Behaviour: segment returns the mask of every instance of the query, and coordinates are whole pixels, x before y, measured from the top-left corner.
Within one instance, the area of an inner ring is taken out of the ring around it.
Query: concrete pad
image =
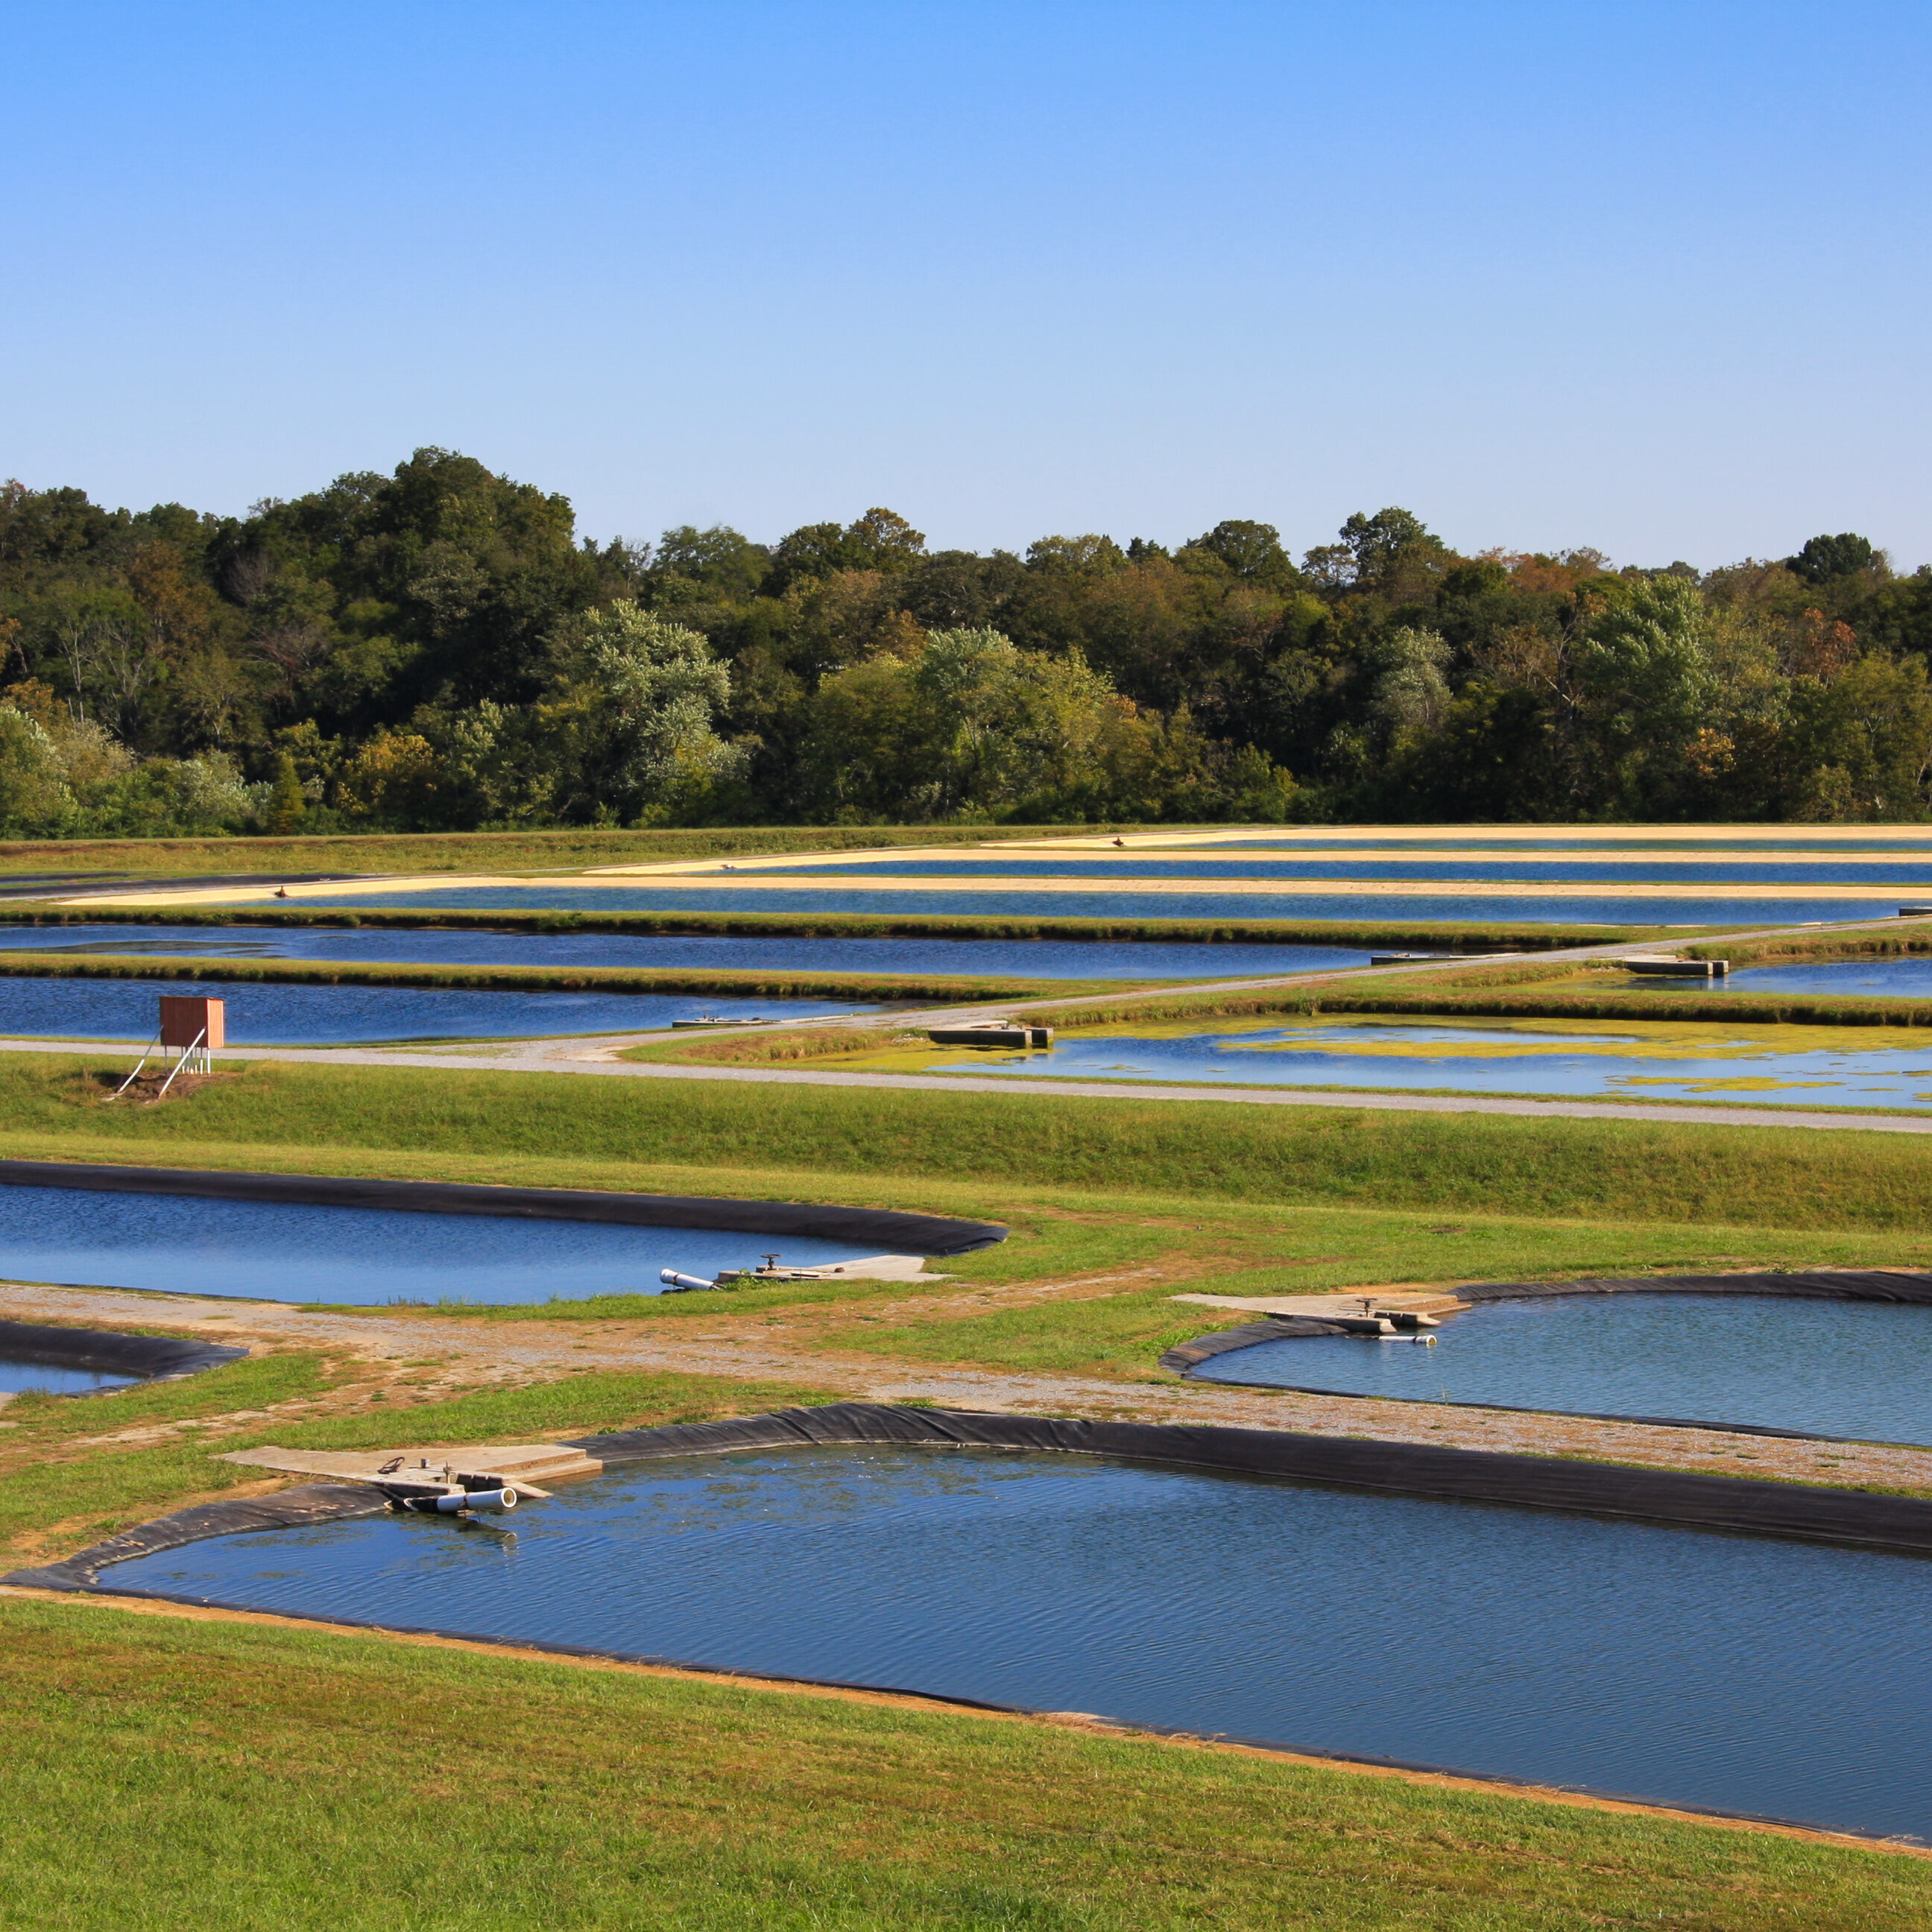
[[[1232,1297],[1202,1294],[1183,1294],[1169,1298],[1179,1302],[1264,1314],[1322,1318],[1393,1312],[1436,1315],[1460,1312],[1472,1306],[1450,1292],[1370,1292],[1361,1294],[1318,1294],[1252,1297]],[[1364,1302],[1372,1304],[1365,1311]]]
[[[284,1473],[358,1480],[377,1480],[382,1466],[400,1456],[404,1466],[393,1473],[400,1479],[423,1471],[436,1476],[446,1467],[466,1474],[488,1474],[525,1487],[539,1478],[547,1482],[601,1474],[604,1465],[566,1444],[541,1443],[513,1445],[472,1445],[356,1451],[307,1451],[268,1446],[226,1454],[218,1459],[238,1465]]]

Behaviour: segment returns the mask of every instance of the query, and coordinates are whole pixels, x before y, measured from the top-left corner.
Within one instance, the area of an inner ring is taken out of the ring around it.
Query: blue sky
[[[1620,561],[1714,564],[1856,528],[1911,566],[1932,560],[1927,99],[1932,8],[1848,4],[1094,5],[502,4],[27,5],[0,4],[8,152],[0,205],[0,471],[138,506],[170,498],[226,512],[442,443],[573,499],[586,532],[648,538],[669,523],[730,520],[756,536],[889,504],[944,544],[978,548],[1092,530],[1180,542],[1226,516],[1273,521],[1295,550],[1327,540],[1347,512],[1402,503],[1462,548],[1599,546]]]

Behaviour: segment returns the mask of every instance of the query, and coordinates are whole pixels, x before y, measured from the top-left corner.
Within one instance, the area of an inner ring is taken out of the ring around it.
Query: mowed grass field
[[[1932,1927],[1932,1862],[1907,1856],[1021,1720],[332,1634],[0,1597],[0,1927],[406,1928],[1425,1928],[1460,1932],[1657,1925],[1706,1931]],[[854,1318],[832,1341],[913,1359],[1005,1362],[1130,1380],[1214,1311],[1172,1305],[1174,1290],[1738,1264],[1927,1263],[1924,1144],[1873,1134],[1257,1108],[257,1063],[158,1108],[109,1105],[94,1076],[124,1055],[0,1056],[0,1155],[850,1201],[1002,1220],[1010,1241],[946,1264],[962,1283],[1118,1276],[1105,1295],[921,1323],[907,1284],[831,1285],[730,1298],[734,1311],[838,1297]],[[319,1448],[524,1438],[833,1400],[836,1388],[597,1368],[544,1382],[464,1385],[444,1366],[309,1351],[271,1355],[93,1402],[22,1398],[0,1431],[0,1543],[23,1564],[254,1479],[217,1454],[262,1441]],[[465,1323],[701,1315],[708,1297],[452,1315]],[[868,1324],[866,1301],[885,1296],[902,1312]]]
[[[0,1927],[250,1932],[283,1928],[357,1932],[523,1932],[535,1928],[720,1932],[1146,1932],[1426,1927],[1440,1932],[1550,1932],[1641,1924],[1718,1932],[1868,1932],[1929,1922],[1932,1863],[1905,1856],[1401,1780],[1081,1728],[351,1636],[14,1599],[0,1602],[0,1672],[9,1736],[0,1763]]]
[[[130,1060],[106,1050],[0,1056],[0,1151],[20,1156],[238,1166],[272,1150],[274,1166],[350,1160],[373,1173],[398,1160],[455,1178],[466,1163],[533,1160],[699,1170],[713,1176],[709,1192],[754,1194],[745,1176],[781,1172],[809,1179],[803,1198],[897,1205],[916,1183],[1072,1188],[1091,1193],[1754,1227],[1916,1235],[1924,1223],[1932,1148],[1916,1136],[1787,1128],[1300,1107],[836,1088],[261,1061],[222,1074],[188,1098],[147,1108],[107,1101],[100,1077]]]

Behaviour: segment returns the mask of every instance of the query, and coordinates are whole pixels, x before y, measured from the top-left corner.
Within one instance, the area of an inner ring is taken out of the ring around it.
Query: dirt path
[[[916,1363],[822,1343],[820,1334],[855,1318],[850,1304],[814,1304],[790,1310],[613,1322],[487,1322],[403,1312],[342,1314],[286,1306],[16,1284],[0,1285],[0,1316],[11,1319],[160,1324],[260,1349],[320,1348],[352,1358],[365,1372],[327,1407],[362,1408],[381,1388],[400,1444],[410,1440],[407,1406],[394,1396],[432,1400],[477,1384],[539,1382],[588,1368],[687,1373],[782,1383],[878,1402],[919,1400],[961,1408],[1177,1423],[1210,1423],[1598,1460],[1793,1480],[1932,1491],[1932,1450],[1780,1440],[1718,1432],[1158,1380],[1140,1383],[1076,1374]],[[956,1308],[927,1293],[902,1307],[868,1300],[864,1312],[890,1320],[897,1313],[934,1322],[1056,1294],[1100,1292],[1103,1282],[1090,1281],[962,1288]],[[202,1438],[260,1429],[270,1412],[131,1432],[112,1440],[158,1440],[185,1428]],[[287,1406],[292,1416],[316,1407],[306,1402]]]

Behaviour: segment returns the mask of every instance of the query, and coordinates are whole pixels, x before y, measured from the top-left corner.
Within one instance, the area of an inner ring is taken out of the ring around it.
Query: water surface
[[[1296,1387],[1424,1401],[1455,1401],[1557,1411],[1743,1424],[1830,1436],[1932,1444],[1932,1307],[1766,1296],[1677,1294],[1646,1292],[1531,1298],[1485,1304],[1444,1321],[1430,1346],[1350,1336],[1311,1337],[1264,1343],[1212,1358],[1192,1372],[1198,1378]]]
[[[49,1365],[0,1357],[0,1394],[16,1394],[29,1390],[65,1395],[88,1390],[128,1386],[141,1378],[131,1376]]]
[[[1739,993],[1799,993],[1865,997],[1932,998],[1932,956],[1840,962],[1795,963],[1786,965],[1736,968],[1729,976],[1729,989]]]
[[[226,1298],[377,1306],[398,1301],[516,1305],[609,1294],[658,1294],[662,1268],[710,1276],[724,1268],[754,1267],[768,1250],[797,1266],[832,1264],[878,1251],[820,1239],[517,1218],[0,1185],[0,1279],[121,1287]]]
[[[560,1491],[512,1518],[514,1538],[398,1516],[214,1541],[114,1567],[107,1583],[296,1615],[350,1618],[1059,1709],[1293,1747],[1400,1760],[1876,1833],[1931,1833],[1929,1567],[1916,1559],[1496,1508],[1393,1498],[1046,1455],[824,1449],[656,1462]]]
[[[885,874],[958,878],[964,883],[975,878],[1064,877],[1287,880],[1306,878],[1549,884],[1576,880],[1593,885],[1659,883],[1895,884],[1915,890],[1932,884],[1932,854],[1921,860],[1862,861],[1830,855],[1717,862],[1672,857],[1630,862],[1574,853],[1561,859],[1447,860],[1429,857],[1292,854],[1278,856],[1218,856],[1226,848],[1208,856],[1143,856],[1140,850],[1112,859],[973,857],[862,862],[844,860],[758,867],[761,875],[791,878]]]
[[[1454,1019],[1411,1022],[1369,1018],[1320,1020],[1205,1032],[1066,1033],[1050,1048],[1022,1053],[948,1054],[920,1063],[935,1070],[1034,1077],[1136,1078],[1191,1082],[1671,1100],[1733,1100],[1751,1104],[1920,1109],[1932,1106],[1932,1034],[1922,1030],[1660,1022],[1582,1023],[1549,1020]]]
[[[224,1000],[230,1045],[314,1045],[453,1039],[494,1039],[638,1032],[669,1028],[675,1020],[700,1016],[796,1018],[877,1010],[850,1001],[672,995],[295,985],[219,981],[183,982],[0,976],[0,1035],[152,1041],[157,1030],[158,995],[206,995]]]
[[[630,886],[541,886],[450,887],[403,893],[375,890],[303,898],[304,904],[334,908],[727,913],[848,913],[878,916],[962,916],[1174,920],[1395,922],[1465,921],[1494,924],[1784,926],[1884,917],[1895,909],[1888,900],[1706,897],[1620,897],[1612,891],[1572,897],[1538,896],[1532,888],[1496,896],[1419,892],[1170,893],[1122,891],[1082,892],[865,890],[682,888],[650,884]]]
[[[1033,940],[602,934],[540,934],[417,929],[182,926],[110,924],[34,928],[0,925],[0,951],[27,948],[70,953],[290,958],[341,962],[422,962],[442,964],[604,966],[780,972],[836,972],[1091,979],[1238,978],[1366,966],[1369,952],[1343,946],[1238,943]]]

